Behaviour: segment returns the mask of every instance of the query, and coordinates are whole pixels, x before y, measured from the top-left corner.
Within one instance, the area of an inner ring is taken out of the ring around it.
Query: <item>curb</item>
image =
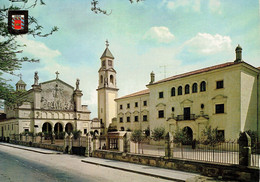
[[[43,154],[62,154],[58,152],[48,153],[50,152],[44,152],[36,150],[26,148],[20,147],[9,145],[7,145],[0,143],[0,145],[8,147],[17,148],[18,149],[30,151]]]
[[[93,162],[89,161],[81,160],[81,162],[97,165],[105,167],[107,167],[111,168],[125,171],[130,172],[131,172],[144,175],[149,176],[155,177],[163,179],[176,181],[179,182],[185,182],[185,180],[182,180],[170,177],[160,175],[156,174],[149,173],[147,172],[143,172],[130,169],[123,168],[109,165],[97,163],[98,162]]]

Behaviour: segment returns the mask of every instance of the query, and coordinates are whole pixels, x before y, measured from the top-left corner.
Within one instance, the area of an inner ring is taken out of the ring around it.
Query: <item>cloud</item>
[[[185,10],[191,10],[196,12],[200,12],[200,0],[174,0],[176,1],[170,0],[172,1],[164,1],[164,4],[166,4],[166,7],[171,10],[175,10],[181,8],[185,8]]]
[[[209,8],[211,12],[221,14],[222,13],[220,8],[221,6],[221,4],[219,0],[210,0],[209,3]]]
[[[44,43],[37,41],[33,40],[29,40],[26,35],[21,37],[18,37],[17,40],[19,44],[24,44],[27,46],[22,48],[24,52],[24,53],[28,53],[38,58],[42,59],[47,58],[47,59],[51,59],[55,57],[59,56],[62,54],[57,50],[53,50],[47,47]]]
[[[186,49],[190,52],[196,52],[202,54],[214,54],[223,51],[230,50],[231,46],[231,38],[228,36],[224,36],[217,34],[213,35],[206,33],[198,33],[197,35],[184,43],[184,49]]]
[[[164,43],[169,43],[174,39],[174,35],[170,32],[168,28],[163,26],[159,26],[161,27],[152,27],[145,33],[144,38],[145,39],[149,40],[153,40]]]

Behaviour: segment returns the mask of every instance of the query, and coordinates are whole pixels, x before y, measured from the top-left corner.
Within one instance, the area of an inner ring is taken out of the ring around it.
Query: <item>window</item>
[[[223,113],[224,113],[224,104],[216,104],[215,107],[215,112],[216,114]]]
[[[135,116],[134,119],[135,122],[138,122],[138,116]]]
[[[116,138],[111,138],[109,144],[110,142],[110,149],[118,149],[118,139]]]
[[[127,108],[130,108],[130,103],[128,103],[127,106]]]
[[[158,118],[164,118],[164,110],[159,110],[158,113]]]
[[[110,75],[110,82],[113,83],[114,83],[114,79],[113,75]]]
[[[174,112],[175,108],[173,106],[172,108],[172,112]]]
[[[138,107],[138,102],[135,102],[135,107]]]
[[[121,131],[124,131],[124,127],[121,127]]]
[[[171,96],[175,96],[175,87],[172,87],[171,92]]]
[[[24,129],[24,132],[29,132],[29,129]]]
[[[206,82],[204,81],[202,81],[200,85],[200,91],[202,92],[206,91]]]
[[[197,93],[197,83],[194,83],[192,86],[192,93]]]
[[[101,74],[100,78],[100,82],[103,83],[103,76]]]
[[[178,95],[182,95],[182,86],[179,86],[178,89]]]
[[[105,64],[105,61],[102,61],[102,65],[104,68]]]
[[[143,115],[143,121],[147,121],[147,115]]]
[[[12,125],[12,131],[13,129],[13,123]]]
[[[216,89],[219,89],[224,88],[224,84],[222,79],[221,81],[217,81],[216,84]]]
[[[87,129],[84,129],[84,134],[87,134]]]
[[[224,130],[218,130],[217,133],[217,139],[222,142],[226,141],[225,140]]]
[[[118,118],[120,119],[120,123],[123,123],[123,117]]]
[[[108,60],[108,66],[112,66],[112,60]]]
[[[164,96],[163,97],[163,92],[159,92],[159,98],[163,98]]]
[[[147,101],[143,101],[143,106],[147,106]]]
[[[130,117],[127,117],[127,122],[130,122]]]
[[[120,105],[120,109],[123,109],[123,105]]]
[[[189,94],[190,92],[190,87],[187,83],[187,85],[185,85],[185,94]]]

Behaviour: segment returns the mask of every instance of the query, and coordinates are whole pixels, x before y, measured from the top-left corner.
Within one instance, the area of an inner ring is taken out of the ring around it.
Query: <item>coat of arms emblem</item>
[[[26,10],[9,10],[8,13],[8,30],[10,34],[24,34],[28,32],[28,11]]]

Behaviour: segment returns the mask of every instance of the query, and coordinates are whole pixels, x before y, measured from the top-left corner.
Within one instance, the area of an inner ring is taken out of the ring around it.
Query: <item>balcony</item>
[[[195,114],[192,114],[188,115],[178,115],[177,114],[176,121],[180,121],[191,120],[195,120],[196,118],[195,119]]]

